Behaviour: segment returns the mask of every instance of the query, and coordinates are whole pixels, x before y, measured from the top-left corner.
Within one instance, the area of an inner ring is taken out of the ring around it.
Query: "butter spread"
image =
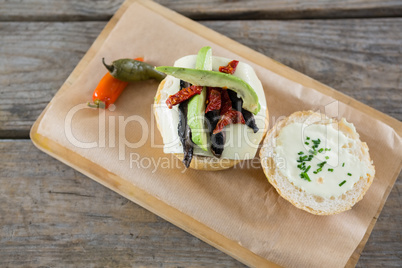
[[[252,159],[256,154],[259,144],[263,137],[265,125],[267,124],[266,113],[266,101],[264,92],[260,81],[257,77],[252,67],[245,63],[239,62],[234,75],[242,79],[250,85],[255,91],[259,99],[261,110],[254,117],[259,130],[256,134],[248,126],[241,124],[232,124],[225,127],[226,141],[224,149],[221,158],[234,159],[242,160],[243,159]],[[180,80],[171,76],[167,76],[164,87],[161,91],[161,98],[160,105],[154,108],[158,116],[161,134],[163,138],[164,148],[164,153],[174,153],[183,154],[183,148],[178,135],[179,114],[177,105],[170,109],[166,106],[166,101],[169,96],[174,94],[180,90]],[[196,61],[196,55],[191,55],[178,59],[173,66],[179,67],[194,68]],[[212,64],[213,71],[218,71],[220,66],[225,66],[232,60],[214,56]],[[211,150],[204,151],[197,146],[194,146],[194,154],[199,155],[213,157]]]
[[[282,165],[278,165],[279,172],[286,177],[296,186],[310,194],[326,198],[337,197],[352,189],[355,183],[362,177],[366,178],[372,171],[367,163],[359,159],[357,155],[353,154],[353,151],[359,141],[348,137],[342,132],[337,130],[332,124],[315,124],[291,123],[281,129],[279,134],[276,140],[275,155],[277,163],[282,163]],[[345,126],[349,127],[354,130],[354,126],[345,121]]]

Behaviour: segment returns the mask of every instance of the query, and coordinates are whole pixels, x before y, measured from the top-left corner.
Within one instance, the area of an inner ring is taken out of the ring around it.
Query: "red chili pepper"
[[[185,88],[184,88],[173,95],[170,95],[166,101],[166,103],[169,109],[171,109],[173,106],[185,101],[186,100],[187,100],[196,94],[200,94],[203,89],[203,86],[196,86],[192,85],[192,86]]]
[[[221,109],[221,92],[220,88],[218,88],[208,87],[207,98],[207,106],[205,112],[206,113],[210,111],[219,110]]]
[[[230,124],[236,124],[238,123],[245,124],[245,121],[241,112],[231,109],[222,115],[220,120],[218,122],[213,132],[213,134],[216,134],[222,131],[224,127]]]
[[[115,78],[108,72],[107,72],[100,81],[95,89],[93,93],[93,103],[88,102],[88,106],[95,108],[108,108],[110,104],[113,104],[124,90],[128,84],[128,82],[121,81]],[[134,59],[140,61],[145,60],[141,57]]]
[[[240,61],[235,60],[231,60],[233,61],[229,62],[227,66],[220,66],[219,69],[220,72],[231,74],[235,74],[234,73],[239,62]]]

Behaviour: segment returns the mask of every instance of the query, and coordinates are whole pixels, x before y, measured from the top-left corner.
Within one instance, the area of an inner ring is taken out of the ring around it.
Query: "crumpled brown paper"
[[[128,8],[92,59],[68,90],[56,95],[40,123],[38,133],[81,155],[181,211],[260,256],[280,265],[290,267],[340,267],[345,265],[365,234],[372,219],[376,214],[388,189],[392,185],[399,172],[402,158],[402,138],[389,126],[328,96],[284,78],[216,44],[197,35],[139,4],[135,3]],[[148,63],[155,65],[172,65],[177,58],[190,54],[195,54],[204,45],[211,46],[215,55],[248,62],[254,67],[264,87],[270,114],[270,126],[283,116],[287,116],[296,111],[308,109],[326,111],[329,116],[344,117],[355,125],[363,141],[367,142],[376,168],[375,180],[364,199],[351,210],[334,216],[314,216],[296,208],[280,197],[267,181],[257,159],[246,162],[232,169],[216,172],[205,172],[184,169],[183,165],[172,156],[163,154],[162,141],[153,117],[152,106],[157,86],[157,82],[149,81],[130,84],[116,103],[113,111],[86,108],[85,103],[91,99],[93,90],[106,71],[100,62],[103,56],[107,62],[120,58],[131,58],[143,56]]]

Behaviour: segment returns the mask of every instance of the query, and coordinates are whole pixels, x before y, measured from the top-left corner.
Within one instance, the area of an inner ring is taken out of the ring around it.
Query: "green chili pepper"
[[[115,61],[110,65],[106,64],[103,57],[102,61],[104,65],[111,75],[117,79],[127,82],[140,81],[154,79],[159,81],[163,80],[166,76],[166,74],[160,72],[155,70],[154,67],[144,62],[139,61],[131,59],[120,59]]]

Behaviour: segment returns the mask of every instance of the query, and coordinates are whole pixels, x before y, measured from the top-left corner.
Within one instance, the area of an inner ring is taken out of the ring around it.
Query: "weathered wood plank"
[[[171,267],[190,266],[229,267],[244,267],[243,265],[225,254],[122,197],[36,149],[29,140],[9,141],[1,140],[0,145],[0,224],[0,267],[7,267],[67,267],[137,267],[141,266],[156,267],[164,265]]]
[[[0,137],[8,137],[15,138],[28,137],[28,132],[33,122],[51,99],[86,52],[107,22],[71,22],[69,23],[0,23],[0,126]]]
[[[194,19],[290,19],[323,18],[349,18],[392,17],[401,16],[402,12],[402,5],[401,1],[395,0],[376,0],[372,1],[360,0],[338,1],[324,0],[326,1],[307,1],[287,0],[283,1],[249,0],[238,1],[222,0],[196,1],[184,0],[155,0],[159,3],[184,15]],[[84,1],[80,0],[30,0],[14,1],[0,0],[0,21],[50,21],[83,20],[106,20],[110,18],[121,4],[123,0]]]
[[[153,267],[165,265],[172,267],[183,266],[244,267],[240,263],[196,238],[118,195],[36,149],[29,140],[1,140],[0,145],[0,204],[0,267],[41,266],[67,266],[84,267],[93,266],[97,267],[112,266],[148,266]],[[357,267],[401,266],[402,240],[402,212],[400,208],[401,201],[402,181],[401,174],[388,199],[359,261]]]
[[[402,121],[402,56],[401,52],[402,42],[402,19],[370,19],[372,20],[298,21],[279,22],[275,21],[261,21],[257,23],[250,21],[234,21],[229,23],[222,21],[208,21],[203,24],[231,38],[299,71],[356,99],[398,119]]]
[[[283,63],[402,121],[402,78],[402,55],[400,51],[402,40],[402,19],[372,19],[370,20],[352,20],[270,21],[204,21],[203,24],[278,61]],[[0,138],[27,138],[30,127],[75,66],[104,26],[106,22],[79,22],[57,23],[52,22],[32,23],[12,23],[6,22],[0,24]]]

